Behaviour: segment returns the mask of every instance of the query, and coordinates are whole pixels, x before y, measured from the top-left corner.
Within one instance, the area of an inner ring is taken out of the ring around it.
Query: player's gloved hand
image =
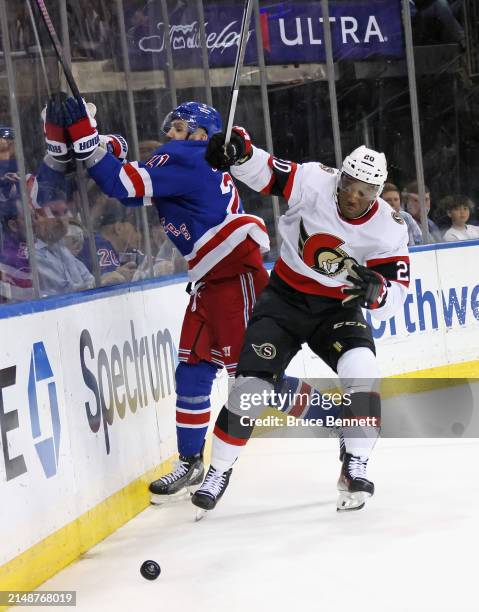
[[[387,293],[388,283],[382,275],[364,266],[354,263],[348,267],[349,274],[346,279],[353,284],[353,287],[342,288],[342,292],[348,296],[342,300],[342,306],[353,306],[358,305],[361,307],[369,309],[375,309],[384,305],[387,297]]]
[[[205,158],[209,165],[219,170],[227,170],[233,165],[239,165],[250,159],[252,152],[252,144],[250,136],[244,128],[235,125],[232,129],[230,141],[225,148],[225,133],[221,132],[214,134],[209,140],[205,156]]]
[[[63,101],[60,93],[52,95],[42,113],[42,117],[44,124],[44,133],[47,151],[52,157],[61,163],[68,163],[72,157],[72,153],[68,134],[65,128],[65,122]]]
[[[88,107],[82,98],[68,98],[64,104],[65,124],[70,138],[73,144],[74,152],[76,158],[82,161],[86,160],[92,155],[99,145],[99,136],[96,127],[97,124]]]
[[[111,153],[121,161],[123,161],[126,159],[128,152],[128,144],[126,140],[121,135],[117,134],[109,134],[107,135],[99,135],[100,142],[100,146]]]

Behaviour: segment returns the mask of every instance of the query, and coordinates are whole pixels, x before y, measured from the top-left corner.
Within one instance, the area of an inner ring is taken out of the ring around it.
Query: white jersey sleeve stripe
[[[124,168],[123,167],[120,171],[119,177],[121,182],[123,186],[127,192],[127,197],[135,197],[136,195],[136,191],[132,181],[126,172]]]
[[[138,162],[132,162],[132,166],[137,170],[140,175],[144,185],[144,196],[149,197],[153,197],[153,187],[152,183],[151,178],[148,172],[145,168],[139,167]]]

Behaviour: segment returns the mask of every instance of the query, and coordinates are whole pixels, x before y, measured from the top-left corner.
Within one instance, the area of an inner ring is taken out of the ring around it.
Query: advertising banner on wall
[[[443,365],[477,360],[477,342],[472,338],[479,338],[479,282],[464,263],[479,255],[479,243],[470,241],[459,248],[434,249],[419,247],[420,252],[411,253],[411,280],[407,296],[403,306],[395,316],[385,321],[378,320],[366,310],[366,320],[371,324],[382,376],[392,376],[407,372],[436,368]],[[331,376],[333,372],[310,350],[305,345],[293,360],[289,373],[299,376],[314,377]]]
[[[83,302],[66,307],[0,321],[2,344],[0,359],[0,496],[3,502],[0,507],[0,565],[73,520],[160,463],[175,452],[175,371],[181,321],[188,297],[182,283],[146,291],[135,291]]]
[[[201,54],[194,51],[201,48],[199,21],[195,3],[179,2],[169,14],[169,31],[167,33],[161,9],[161,3],[145,2],[144,6],[127,11],[127,24],[131,66],[139,70],[165,68],[166,58],[165,39],[169,36],[175,69],[201,67]],[[403,43],[401,19],[400,0],[330,0],[329,7],[334,59],[362,60],[377,57],[399,58],[403,56]],[[325,62],[325,54],[322,11],[320,1],[303,2],[290,0],[282,2],[261,3],[260,21],[266,64],[287,64]],[[204,7],[207,50],[210,68],[233,66],[235,61],[243,8],[243,2],[208,3]],[[257,64],[255,22],[253,17],[249,29],[249,39],[246,49],[245,64]]]

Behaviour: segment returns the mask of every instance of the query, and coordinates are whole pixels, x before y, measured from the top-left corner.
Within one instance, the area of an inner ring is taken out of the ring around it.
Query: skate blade
[[[198,522],[204,518],[205,518],[208,512],[209,511],[201,508],[198,508],[196,511],[195,518],[195,522]]]
[[[158,506],[163,506],[167,505],[171,503],[175,503],[180,502],[184,500],[189,499],[193,492],[191,492],[186,488],[173,494],[165,495],[150,493],[150,501],[151,505]]]
[[[359,510],[364,507],[367,500],[371,495],[365,492],[353,492],[341,491],[338,496],[337,505],[337,512]]]

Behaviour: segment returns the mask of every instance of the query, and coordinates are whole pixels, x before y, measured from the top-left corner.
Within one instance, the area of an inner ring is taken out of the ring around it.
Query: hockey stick
[[[240,74],[243,63],[248,36],[248,31],[252,8],[253,0],[245,0],[245,4],[244,8],[237,53],[235,63],[233,79],[230,96],[229,106],[225,139],[225,146],[229,143],[233,124],[239,90],[239,86]]]
[[[47,30],[51,41],[58,59],[61,65],[69,86],[74,97],[81,97],[80,93],[73,76],[70,68],[65,58],[61,44],[50,17],[44,2],[44,0],[35,0],[35,1]]]
[[[37,27],[30,0],[26,0],[27,6],[36,44],[38,48],[39,57],[44,77],[47,92],[49,99],[51,96],[51,92],[48,75],[46,68],[45,62],[42,49]]]

